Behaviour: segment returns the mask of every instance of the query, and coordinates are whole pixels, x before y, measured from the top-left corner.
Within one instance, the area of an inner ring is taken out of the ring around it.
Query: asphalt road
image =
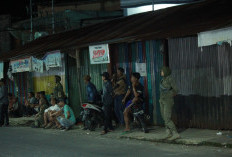
[[[155,143],[132,140],[122,139],[113,139],[102,136],[97,137],[92,135],[84,134],[74,134],[69,131],[65,132],[57,130],[49,130],[26,128],[2,127],[0,130],[0,157],[108,157],[112,156],[119,157],[168,157],[172,156],[177,157],[221,157],[232,157],[232,149],[219,148],[215,147],[201,147],[167,144]]]

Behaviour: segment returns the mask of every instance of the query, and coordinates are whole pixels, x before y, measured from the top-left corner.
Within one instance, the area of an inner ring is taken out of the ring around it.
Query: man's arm
[[[67,117],[65,118],[69,119],[70,117],[70,113],[71,112],[67,111]]]
[[[177,95],[178,91],[177,85],[176,84],[173,78],[170,78],[169,82],[170,82],[172,89],[173,94],[174,96]]]
[[[131,93],[131,91],[132,90],[128,89],[126,94],[122,101],[122,102],[124,105],[127,98]]]

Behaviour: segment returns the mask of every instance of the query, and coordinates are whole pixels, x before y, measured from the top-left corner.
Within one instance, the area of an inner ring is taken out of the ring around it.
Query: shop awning
[[[231,10],[232,2],[231,0],[209,0],[207,1],[174,7],[153,12],[149,12],[143,13],[108,21],[76,30],[73,30],[61,33],[40,38],[0,56],[1,61],[14,57],[31,56],[39,55],[54,50],[60,50],[72,48],[79,48],[88,46],[93,44],[104,43],[108,43],[127,42],[140,40],[161,39],[196,35],[200,32],[232,26],[232,14]]]

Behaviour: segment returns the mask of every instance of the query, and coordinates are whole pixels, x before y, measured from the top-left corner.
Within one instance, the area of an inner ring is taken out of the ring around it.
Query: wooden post
[[[80,59],[79,52],[80,52],[77,48],[76,50],[76,60],[77,74],[78,88],[80,99],[80,105],[82,105],[82,99],[81,86],[80,87],[81,83],[80,82],[81,80],[80,75],[81,77],[80,70]]]

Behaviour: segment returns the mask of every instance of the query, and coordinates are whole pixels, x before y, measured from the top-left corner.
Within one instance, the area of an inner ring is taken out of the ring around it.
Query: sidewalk
[[[165,129],[160,127],[152,127],[151,129],[150,127],[150,132],[146,134],[142,132],[138,129],[132,130],[132,132],[127,134],[122,134],[123,130],[121,127],[121,129],[117,129],[113,132],[103,135],[104,137],[113,138],[122,138],[140,140],[144,141],[157,142],[168,143],[181,144],[188,145],[203,146],[201,145],[208,146],[225,147],[232,148],[232,131],[222,131],[214,130],[198,129],[194,129],[190,128],[182,131],[180,133],[181,137],[182,138],[175,141],[169,141],[165,139],[164,140],[165,133]],[[11,118],[10,121],[10,125],[13,126],[30,126],[33,122],[34,117],[24,117],[20,118]],[[97,131],[87,131],[81,130],[82,126],[78,125],[79,126],[75,126],[72,130],[68,131],[71,134],[85,134],[97,136],[102,136],[100,135],[101,129],[99,128],[95,130]],[[222,135],[217,135],[218,131],[222,133]]]

